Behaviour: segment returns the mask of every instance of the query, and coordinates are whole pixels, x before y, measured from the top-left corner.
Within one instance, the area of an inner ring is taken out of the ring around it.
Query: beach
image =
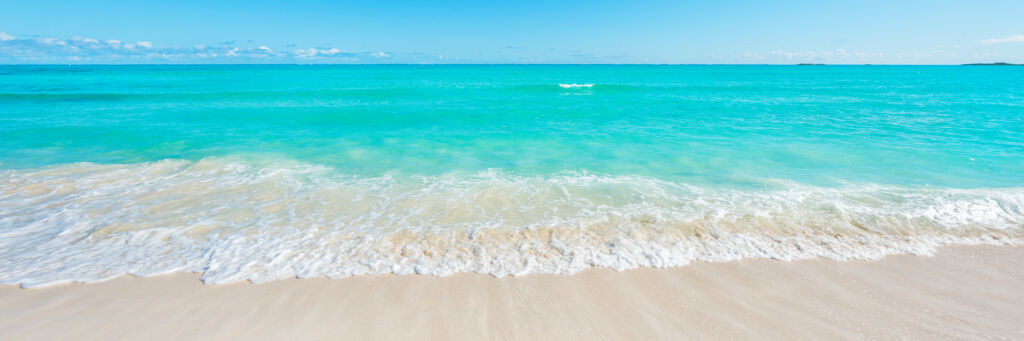
[[[1024,339],[1024,197],[1020,70],[953,66],[598,65],[0,65],[0,284],[0,339],[975,339]]]
[[[0,13],[0,340],[1024,340],[1024,30],[1024,1],[960,2],[841,2],[541,1],[429,2],[329,1],[214,3],[208,1],[74,2],[11,1]]]
[[[10,285],[0,287],[0,340],[91,339],[647,339],[711,338],[722,339],[1018,339],[1024,337],[1024,246],[955,246],[942,248],[933,256],[894,255],[877,261],[837,261],[818,259],[789,262],[770,260],[744,260],[718,263],[700,262],[682,267],[620,271],[593,269],[570,275],[544,274],[497,278],[479,274],[458,274],[448,277],[413,275],[358,276],[335,280],[319,278],[278,280],[260,284],[204,285],[195,274],[180,273],[142,278],[124,276],[92,284],[67,284],[25,289]]]

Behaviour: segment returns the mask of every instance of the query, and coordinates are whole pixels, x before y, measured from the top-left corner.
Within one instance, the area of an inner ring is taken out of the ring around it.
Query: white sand
[[[202,284],[194,273],[144,278],[124,277],[100,283],[25,289],[9,286],[0,286],[0,340],[107,339],[361,339],[365,338],[446,339],[667,339],[690,338],[794,339],[908,338],[913,339],[1024,339],[1024,247],[978,247],[946,247],[934,257],[896,256],[873,262],[838,262],[823,260],[792,262],[753,260],[724,263],[702,263],[672,269],[645,269],[622,272],[600,269],[573,275],[537,275],[498,279],[484,275],[464,274],[443,278],[416,275],[359,277],[335,280],[319,279],[286,280],[257,285],[247,283],[213,286]]]

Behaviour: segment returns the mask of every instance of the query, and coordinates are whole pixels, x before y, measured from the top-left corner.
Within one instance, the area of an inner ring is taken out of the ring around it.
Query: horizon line
[[[0,66],[196,66],[207,65],[212,66],[247,65],[254,66],[258,65],[297,66],[376,66],[383,65],[406,66],[598,66],[602,65],[613,66],[991,66],[1024,66],[1023,64],[1004,62],[974,62],[972,63],[944,64],[901,64],[869,63],[838,63],[834,64],[820,63],[789,63],[785,64],[777,63],[0,63]]]

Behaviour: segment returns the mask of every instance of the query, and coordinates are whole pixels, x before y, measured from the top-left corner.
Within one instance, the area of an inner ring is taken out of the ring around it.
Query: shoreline
[[[203,284],[196,273],[177,273],[147,277],[121,276],[107,281],[84,284],[72,283],[22,289],[15,285],[0,285],[0,339],[124,339],[241,338],[269,339],[372,338],[418,338],[585,339],[604,337],[619,339],[726,338],[816,339],[833,338],[1024,338],[1024,246],[945,246],[933,256],[894,255],[873,261],[838,261],[818,259],[791,262],[751,259],[718,263],[696,262],[683,267],[634,269],[619,272],[609,269],[590,269],[571,275],[536,274],[497,278],[482,274],[462,273],[451,276],[397,275],[356,276],[340,279],[311,278],[279,280],[265,283]]]

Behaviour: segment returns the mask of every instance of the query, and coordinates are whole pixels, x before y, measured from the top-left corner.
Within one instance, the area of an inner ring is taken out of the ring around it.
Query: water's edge
[[[0,171],[0,205],[9,209],[0,214],[0,259],[0,284],[19,284],[26,287],[72,281],[91,282],[126,274],[144,276],[174,272],[199,272],[206,283],[260,282],[297,277],[339,277],[394,273],[446,276],[466,271],[502,277],[536,273],[569,274],[595,267],[618,269],[683,266],[693,261],[725,261],[749,258],[795,260],[821,257],[839,260],[874,259],[893,254],[930,254],[943,245],[1020,245],[1024,223],[1024,188],[959,189],[860,184],[831,188],[781,181],[775,187],[757,190],[693,186],[646,177],[601,175],[578,172],[541,176],[516,175],[498,171],[437,176],[372,177],[341,174],[330,168],[294,162],[258,165],[230,158],[211,158],[193,162],[178,160],[122,165],[76,164],[38,169]]]

